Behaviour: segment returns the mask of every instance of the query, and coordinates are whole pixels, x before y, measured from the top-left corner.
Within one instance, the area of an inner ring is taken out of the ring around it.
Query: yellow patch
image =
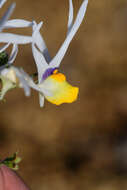
[[[55,69],[53,72],[53,74],[57,74],[58,73],[58,69]]]
[[[65,75],[61,73],[55,73],[56,74],[52,74],[50,77],[54,79],[59,82],[65,81],[66,79]]]
[[[69,84],[66,80],[66,77],[61,73],[56,73],[58,74],[53,74],[46,79],[43,83],[44,84],[40,84],[40,88],[41,86],[41,85],[53,95],[51,96],[49,96],[45,95],[45,98],[50,102],[54,104],[59,105],[63,103],[71,103],[75,101],[76,101],[78,95],[79,89],[78,87],[74,87]]]

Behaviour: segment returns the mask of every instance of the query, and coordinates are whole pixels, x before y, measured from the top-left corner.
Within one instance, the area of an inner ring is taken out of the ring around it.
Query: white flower
[[[86,10],[88,2],[88,0],[83,0],[83,2],[79,10],[76,18],[74,22],[73,21],[73,7],[72,0],[69,0],[69,10],[68,29],[67,36],[64,42],[57,53],[55,57],[51,59],[51,58],[45,43],[39,31],[41,26],[42,26],[42,22],[38,26],[35,21],[33,27],[33,36],[35,40],[32,44],[32,49],[34,58],[37,66],[38,76],[38,86],[42,89],[44,89],[52,95],[49,96],[44,93],[40,93],[40,106],[43,106],[44,102],[44,97],[49,101],[54,104],[58,105],[62,103],[69,103],[74,101],[77,99],[78,89],[77,87],[73,87],[69,84],[66,81],[66,80],[65,76],[61,73],[59,73],[57,69],[58,69],[63,58],[68,48],[70,43],[78,29],[84,17]],[[38,46],[39,50],[35,47]]]

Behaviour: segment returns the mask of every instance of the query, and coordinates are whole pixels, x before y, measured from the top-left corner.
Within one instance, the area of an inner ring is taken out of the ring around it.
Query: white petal
[[[88,2],[88,0],[84,0],[80,8],[75,21],[71,29],[71,30],[68,35],[61,47],[56,55],[52,60],[49,65],[52,67],[59,67],[60,64],[68,48],[71,41],[78,29],[84,17],[86,10]]]
[[[0,49],[0,53],[4,51],[9,47],[10,43],[7,43],[7,44],[1,47]]]
[[[37,24],[34,20],[33,22],[33,35],[35,39],[35,42],[38,47],[40,50],[41,51],[43,52],[46,47],[46,45],[42,37],[41,36],[40,31],[39,31],[42,26],[43,22],[40,22],[37,26]]]
[[[0,8],[2,8],[2,7],[6,1],[7,0],[0,0]]]
[[[36,27],[40,25],[36,25],[38,24],[34,21],[33,27],[33,31],[35,31],[36,29],[35,42],[36,44],[39,49],[43,54],[48,64],[51,60],[51,59],[50,55],[48,51],[48,48],[47,48],[44,40],[42,36],[41,35],[39,30],[41,29]]]
[[[41,22],[37,25],[35,21],[32,23],[34,23],[33,26],[33,32],[32,36],[33,36],[35,43],[36,41],[36,36],[37,36],[39,31],[43,24],[43,22]]]
[[[5,23],[4,29],[5,28],[18,28],[29,27],[33,25],[33,22],[30,22],[26,20],[20,19],[13,19],[8,21]]]
[[[19,35],[10,33],[0,33],[0,42],[7,43],[23,44],[31,43],[33,41],[32,37],[28,36]]]
[[[10,56],[8,62],[8,64],[12,64],[14,61],[16,57],[18,52],[18,48],[17,44],[13,44],[13,48]]]
[[[30,96],[30,88],[27,83],[23,76],[22,75],[22,74],[19,69],[18,69],[15,67],[12,68],[15,70],[17,77],[18,77],[23,89],[24,89],[24,92],[26,96]]]
[[[39,53],[39,49],[38,51],[34,44],[32,44],[32,50],[35,61],[37,68],[38,74],[38,78],[39,84],[41,82],[42,78],[42,76],[45,71],[48,67],[48,65],[42,53],[40,51]]]
[[[44,97],[40,92],[39,95],[39,99],[40,107],[43,107],[44,105]]]
[[[69,33],[72,27],[73,21],[73,5],[72,0],[69,0],[69,11],[68,24],[68,33]]]
[[[11,5],[5,13],[3,17],[2,18],[1,20],[0,18],[0,33],[4,27],[5,24],[7,20],[8,20],[12,13],[15,7],[15,3],[11,4]]]

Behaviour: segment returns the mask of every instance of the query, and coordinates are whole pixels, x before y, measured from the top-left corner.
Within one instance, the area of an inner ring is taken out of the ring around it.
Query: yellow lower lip
[[[65,103],[71,103],[77,100],[78,95],[79,91],[79,88],[78,87],[74,87],[69,84],[66,80],[66,77],[61,73],[57,73],[59,74],[54,74],[50,76],[46,79],[46,84],[48,84],[50,88],[49,90],[51,91],[52,95],[53,96],[45,96],[46,99],[50,102],[54,104],[59,105]]]

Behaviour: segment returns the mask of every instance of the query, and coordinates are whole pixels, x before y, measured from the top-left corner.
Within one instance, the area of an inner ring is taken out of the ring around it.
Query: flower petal
[[[15,71],[17,76],[19,79],[21,86],[24,90],[24,92],[26,96],[30,96],[30,88],[27,83],[23,76],[22,75],[22,74],[19,69],[18,69],[15,67],[13,67]]]
[[[10,43],[8,43],[6,44],[0,48],[0,53],[1,53],[7,49],[9,47]]]
[[[44,107],[44,95],[40,93],[39,94],[39,99],[40,107]]]
[[[7,21],[5,24],[4,28],[18,28],[29,27],[33,25],[33,22],[28,21],[23,19],[14,19]]]
[[[15,7],[15,3],[11,4],[11,5],[5,13],[1,20],[0,21],[0,33],[4,27],[5,24],[7,20],[8,20],[12,13]]]
[[[68,48],[71,41],[78,29],[84,17],[86,10],[88,2],[88,0],[84,0],[80,8],[75,21],[72,27],[70,32],[69,32],[67,37],[61,47],[56,55],[51,61],[49,65],[52,67],[59,67],[60,64]]]
[[[33,41],[32,37],[28,36],[20,35],[9,33],[0,33],[0,42],[7,43],[23,44],[31,43]]]
[[[38,78],[39,84],[41,82],[43,74],[48,67],[48,65],[42,53],[40,51],[39,53],[39,49],[38,51],[34,44],[32,44],[32,50],[35,61],[37,68],[38,74]]]
[[[68,24],[68,33],[69,33],[72,27],[73,23],[73,5],[72,0],[69,0],[69,11]]]
[[[1,75],[0,74],[0,78],[2,81],[2,87],[0,91],[0,100],[3,100],[4,97],[7,92],[12,89],[16,87],[16,84],[12,82],[12,81]]]
[[[18,48],[17,44],[13,44],[13,48],[10,56],[8,62],[8,64],[12,64],[14,61],[16,57],[18,52]]]
[[[40,51],[42,52],[48,64],[51,60],[51,59],[50,55],[48,51],[48,48],[47,48],[44,40],[39,31],[40,29],[39,27],[37,31],[37,27],[38,27],[36,22],[34,21],[33,27],[33,31],[34,31],[36,30],[36,34],[34,34],[35,36],[35,42]]]
[[[44,82],[39,85],[39,87],[44,89],[44,88],[49,91],[52,95],[48,96],[47,94],[44,94],[46,99],[50,102],[54,104],[59,105],[63,103],[70,103],[74,102],[77,98],[79,89],[76,87],[71,86],[66,80],[65,76],[61,73],[57,73],[59,74],[54,74],[48,77]]]
[[[30,88],[27,83],[23,76],[22,75],[22,74],[19,69],[18,69],[15,67],[12,68],[14,69],[19,80],[21,85],[20,88],[21,86],[24,90],[24,92],[26,96],[30,96]]]
[[[2,7],[6,1],[7,0],[0,0],[0,8],[2,8]]]

